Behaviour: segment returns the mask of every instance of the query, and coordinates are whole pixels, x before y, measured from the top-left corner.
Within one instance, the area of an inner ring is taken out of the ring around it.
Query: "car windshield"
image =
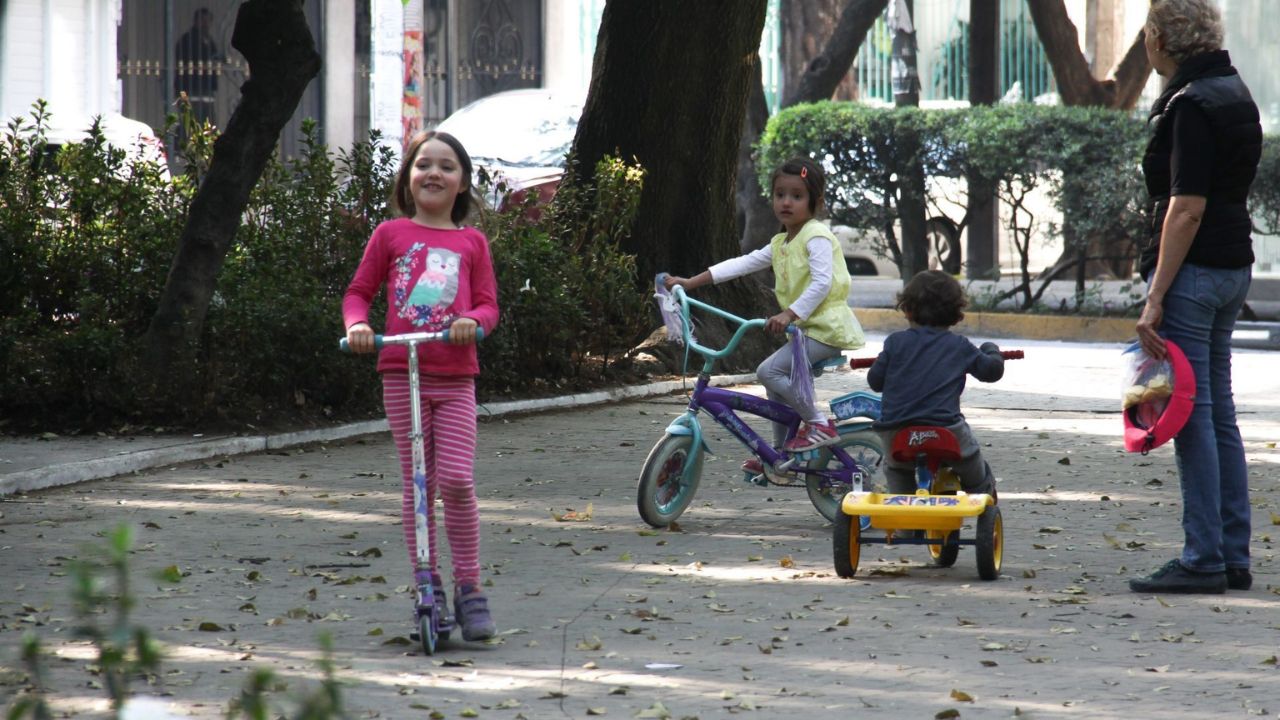
[[[497,163],[517,167],[531,167],[562,166],[572,143],[581,109],[581,104],[564,101],[542,92],[529,94],[517,93],[501,93],[470,104],[449,117],[439,128],[459,138],[477,164]]]

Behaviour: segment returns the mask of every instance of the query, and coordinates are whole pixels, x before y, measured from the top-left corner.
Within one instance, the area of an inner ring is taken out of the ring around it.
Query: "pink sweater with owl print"
[[[448,328],[457,317],[473,318],[489,335],[498,324],[497,286],[487,240],[476,228],[444,229],[426,228],[405,217],[381,223],[372,234],[342,304],[345,327],[368,321],[369,305],[384,283],[388,291],[388,308],[383,333],[392,335],[414,332],[433,332]],[[475,346],[429,343],[418,346],[420,370],[423,374],[441,376],[476,376],[479,370]],[[407,349],[402,346],[385,346],[380,352],[377,371],[407,371]]]

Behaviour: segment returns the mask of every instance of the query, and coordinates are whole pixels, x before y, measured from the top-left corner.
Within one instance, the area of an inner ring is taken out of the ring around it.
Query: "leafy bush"
[[[192,198],[209,165],[216,130],[185,115],[171,120],[167,133],[178,142],[183,172],[169,180],[155,167],[129,162],[95,130],[88,141],[65,146],[51,157],[44,133],[48,117],[39,105],[29,121],[16,119],[0,140],[0,367],[0,425],[17,420],[38,427],[75,430],[221,419],[255,423],[263,416],[365,415],[380,408],[379,388],[368,359],[343,356],[334,347],[341,332],[341,299],[375,225],[388,217],[387,199],[396,168],[393,155],[376,134],[335,157],[324,146],[314,123],[305,123],[301,157],[271,160],[254,190],[222,269],[205,324],[197,365],[191,369],[184,417],[160,417],[132,392],[136,342],[145,333],[174,256]],[[502,316],[499,331],[482,345],[481,396],[573,378],[601,377],[649,328],[648,298],[637,290],[634,259],[617,247],[634,220],[642,179],[639,168],[606,160],[593,187],[564,189],[550,206],[486,214],[480,222],[493,247]],[[381,299],[372,316],[379,319],[386,310]]]
[[[604,158],[597,165],[593,186],[562,186],[550,205],[535,212],[534,197],[502,212],[487,213],[480,223],[492,245],[502,318],[499,331],[481,345],[481,389],[503,393],[537,380],[552,382],[564,378],[602,377],[614,362],[651,330],[648,295],[637,291],[635,257],[623,252],[618,244],[630,230],[638,208],[644,172],[617,159]]]

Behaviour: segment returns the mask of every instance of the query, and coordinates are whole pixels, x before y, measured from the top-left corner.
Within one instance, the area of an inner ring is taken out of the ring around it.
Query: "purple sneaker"
[[[456,620],[461,626],[463,639],[469,641],[483,641],[496,635],[496,627],[487,605],[487,599],[476,585],[461,585],[456,588],[454,598]]]

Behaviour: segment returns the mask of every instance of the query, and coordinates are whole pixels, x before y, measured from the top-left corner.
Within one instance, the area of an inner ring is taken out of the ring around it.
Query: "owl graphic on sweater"
[[[428,248],[426,252],[426,264],[407,296],[403,299],[399,312],[401,316],[411,319],[418,326],[445,326],[450,319],[447,312],[457,296],[461,261],[460,254],[443,248]],[[404,275],[408,275],[409,268],[405,267]],[[412,249],[406,259],[414,254]]]

